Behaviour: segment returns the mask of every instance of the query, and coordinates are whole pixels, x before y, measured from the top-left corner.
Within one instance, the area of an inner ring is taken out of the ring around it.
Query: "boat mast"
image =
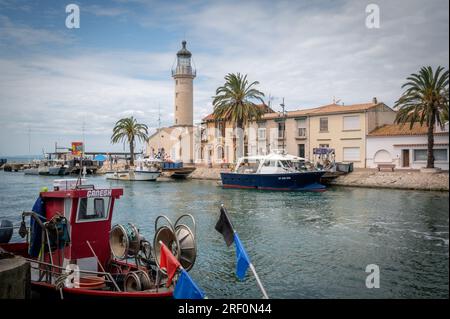
[[[280,105],[280,106],[282,109],[282,115],[281,113],[283,124],[283,128],[282,145],[282,151],[284,155],[285,149],[286,125],[286,121],[287,113],[285,110],[284,98],[283,96],[282,102]]]
[[[158,149],[158,153],[160,152],[161,138],[161,131],[160,133],[161,122],[160,105],[160,103],[158,103]]]

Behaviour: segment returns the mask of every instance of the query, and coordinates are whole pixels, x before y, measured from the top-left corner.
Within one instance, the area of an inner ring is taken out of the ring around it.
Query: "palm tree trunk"
[[[237,140],[236,155],[236,162],[240,157],[244,156],[243,152],[244,146],[244,139],[243,128],[243,124],[240,120],[237,124],[236,130],[237,130],[236,134]]]
[[[131,139],[130,142],[130,165],[133,166],[134,166],[134,139]]]
[[[427,156],[427,168],[434,168],[434,156],[433,152],[434,140],[434,131],[435,121],[434,123],[435,115],[433,111],[433,113],[430,122],[428,126],[428,131],[427,133],[428,137]]]

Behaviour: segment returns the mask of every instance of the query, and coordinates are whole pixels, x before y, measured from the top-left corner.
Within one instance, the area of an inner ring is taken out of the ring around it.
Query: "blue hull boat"
[[[320,183],[321,178],[326,172],[315,169],[310,162],[303,158],[286,154],[283,152],[273,153],[266,155],[249,156],[240,158],[237,163],[235,170],[232,172],[221,172],[222,188],[233,188],[256,189],[269,190],[292,191],[323,191],[327,188]]]
[[[260,189],[265,190],[296,191],[325,191],[326,187],[320,183],[320,178],[326,173],[321,171],[317,171],[315,172],[305,172],[276,174],[251,174],[229,173],[221,173],[222,187],[225,188]]]

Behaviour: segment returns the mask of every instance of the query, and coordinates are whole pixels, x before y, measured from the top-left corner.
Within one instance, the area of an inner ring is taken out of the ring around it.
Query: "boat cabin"
[[[276,153],[272,153],[267,155],[242,157],[238,161],[234,172],[241,174],[278,174],[294,172],[302,170],[308,162],[305,158],[295,156],[286,154]]]

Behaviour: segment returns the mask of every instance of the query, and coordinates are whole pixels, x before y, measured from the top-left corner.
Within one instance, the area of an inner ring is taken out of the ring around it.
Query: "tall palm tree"
[[[132,117],[124,118],[117,121],[113,129],[113,133],[111,137],[111,141],[113,144],[127,141],[129,144],[130,153],[131,157],[130,164],[132,167],[134,164],[134,151],[136,139],[140,141],[144,142],[148,140],[148,126],[144,124],[137,123],[136,119]]]
[[[245,125],[250,121],[260,119],[265,110],[254,103],[258,101],[264,104],[263,97],[265,95],[254,87],[260,83],[256,81],[249,83],[246,75],[230,73],[225,76],[225,82],[223,86],[217,88],[213,101],[214,110],[213,114],[216,121],[220,120],[233,122],[237,130],[237,139],[240,147],[236,147],[236,139],[233,139],[233,145],[235,152],[235,159],[242,156],[243,146],[244,141],[243,136],[243,130]]]
[[[421,68],[418,74],[412,74],[407,78],[407,82],[401,87],[406,89],[396,103],[394,107],[399,108],[396,117],[395,122],[404,124],[409,122],[411,130],[415,122],[419,122],[421,126],[425,123],[428,127],[427,134],[428,138],[427,159],[427,168],[434,168],[434,157],[433,153],[434,137],[434,130],[436,122],[439,126],[443,127],[448,120],[449,100],[449,87],[449,71],[440,66],[434,72],[431,66]]]

